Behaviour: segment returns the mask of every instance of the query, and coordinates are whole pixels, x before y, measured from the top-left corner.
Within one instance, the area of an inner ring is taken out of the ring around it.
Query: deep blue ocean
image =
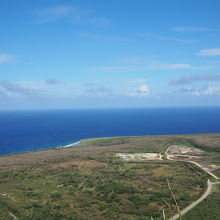
[[[151,108],[129,109],[103,109],[73,110],[28,111],[0,111],[0,155],[29,151],[53,147],[57,147],[62,146],[76,142],[82,139],[97,137],[126,136],[145,135],[183,134],[210,133],[220,133],[220,107],[215,107],[201,108]]]

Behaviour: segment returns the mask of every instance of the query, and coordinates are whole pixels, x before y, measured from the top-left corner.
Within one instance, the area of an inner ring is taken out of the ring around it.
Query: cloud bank
[[[190,75],[181,77],[170,81],[169,84],[172,85],[181,85],[190,84],[194,82],[205,81],[219,81],[220,79],[220,75],[206,74],[202,75]]]
[[[210,49],[204,49],[202,50],[198,53],[196,54],[199,56],[220,56],[220,48],[214,48]]]

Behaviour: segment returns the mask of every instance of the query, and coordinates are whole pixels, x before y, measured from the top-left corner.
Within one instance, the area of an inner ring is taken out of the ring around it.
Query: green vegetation
[[[220,202],[220,185],[215,185],[212,194],[207,197],[204,201],[197,206],[184,216],[183,220],[207,220],[220,219],[220,208],[219,210]]]
[[[176,209],[167,185],[168,178],[179,205],[182,209],[198,198],[203,193],[206,188],[208,175],[195,165],[187,162],[162,160],[135,162],[125,162],[114,156],[118,152],[127,152],[131,153],[146,152],[164,153],[168,146],[172,144],[181,144],[187,146],[194,146],[192,143],[192,137],[170,136],[152,136],[150,137],[132,137],[108,138],[85,140],[80,146],[67,149],[55,149],[5,157],[1,157],[0,166],[0,219],[13,219],[11,213],[23,220],[30,219],[36,220],[47,219],[51,220],[62,219],[139,219],[161,219],[162,211],[164,209],[167,216],[171,215],[170,210],[167,204],[170,206],[172,215],[176,214]],[[209,213],[210,219],[215,219],[214,217],[218,214],[217,205],[214,201],[219,201],[219,190],[216,185],[216,191],[208,198],[213,201],[213,207]],[[198,212],[191,212],[185,217],[190,220],[190,216],[196,216],[200,213],[204,213],[208,208],[206,199],[198,208]],[[209,156],[218,163],[219,154],[210,152],[205,152],[205,158]]]
[[[99,162],[90,160],[89,164],[96,163],[96,167],[85,166],[79,167],[67,167],[62,169],[58,166],[51,168],[46,167],[25,169],[18,171],[8,171],[1,174],[1,189],[7,199],[2,198],[3,203],[1,207],[15,207],[12,212],[23,219],[57,219],[61,218],[70,220],[72,216],[77,216],[80,220],[87,217],[102,219],[100,218],[115,219],[119,217],[123,219],[136,218],[150,219],[150,215],[156,218],[160,218],[162,208],[167,210],[164,200],[172,204],[174,210],[169,191],[166,184],[166,179],[169,178],[181,207],[183,207],[201,194],[204,189],[206,181],[206,176],[200,171],[194,172],[188,164],[183,165],[175,162],[157,162],[125,163],[106,155],[106,166],[99,166]],[[82,159],[80,163],[87,163],[86,159]],[[102,157],[102,164],[104,159]]]

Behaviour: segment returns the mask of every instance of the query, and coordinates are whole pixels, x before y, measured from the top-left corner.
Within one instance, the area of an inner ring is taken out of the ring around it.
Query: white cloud
[[[140,71],[140,68],[139,67],[129,66],[110,66],[108,67],[98,67],[89,69],[88,71],[93,72],[123,72],[136,71]]]
[[[61,83],[61,81],[54,78],[48,78],[47,80],[46,78],[46,83],[49,85],[56,85]]]
[[[111,23],[108,19],[101,17],[103,18],[89,18],[87,21],[87,23],[98,26],[100,26],[100,27],[108,25],[110,23]]]
[[[73,85],[73,83],[67,83],[69,84],[62,83],[62,82],[52,78],[44,81],[6,81],[0,82],[0,90],[6,94],[11,97],[35,97],[35,98],[39,97],[43,98],[50,97],[54,97],[58,95],[62,95],[66,93],[68,95],[70,95],[69,91],[68,86]]]
[[[219,81],[220,79],[220,75],[218,74],[204,74],[202,75],[188,75],[180,77],[176,79],[170,81],[169,84],[174,85],[179,85],[190,84],[194,82],[207,81]]]
[[[32,82],[11,82],[5,81],[7,82],[0,82],[0,89],[4,91],[9,95],[13,95],[13,94],[17,95],[28,96],[33,96],[37,95],[42,91]]]
[[[62,20],[66,20],[75,23],[85,24],[89,24],[102,27],[110,23],[111,22],[107,19],[103,17],[94,17],[92,14],[94,13],[90,10],[88,10],[76,7],[70,6],[55,6],[53,7],[45,8],[33,11],[33,15],[35,13],[36,17],[35,23],[48,23],[57,21]]]
[[[202,50],[198,53],[196,54],[199,56],[220,56],[220,48],[213,48],[209,49],[204,49]]]
[[[13,61],[14,57],[13,55],[9,54],[0,54],[0,63],[7,63]]]
[[[196,96],[209,95],[220,95],[220,87],[214,86],[207,86],[209,87],[194,88],[190,88],[192,87],[182,89],[179,91],[190,95]]]
[[[0,99],[3,98],[11,96],[10,95],[7,91],[2,88],[1,87],[0,85]]]
[[[209,70],[214,68],[211,66],[195,66],[188,64],[181,63],[179,64],[165,64],[158,62],[159,63],[155,63],[154,66],[152,66],[153,69],[166,70],[182,70],[186,69],[197,70]]]
[[[110,72],[114,73],[131,72],[135,72],[151,70],[209,70],[215,68],[212,66],[195,66],[188,64],[169,64],[158,62],[151,62],[153,63],[149,63],[149,65],[139,65],[121,66],[115,66],[97,67],[88,69],[89,72]]]
[[[211,31],[212,29],[205,27],[188,26],[181,26],[173,28],[174,31],[179,32],[198,32],[207,31]]]
[[[126,38],[120,37],[109,36],[105,36],[100,34],[98,34],[91,32],[78,32],[77,35],[78,36],[82,38],[85,38],[97,40],[105,40],[109,41],[122,42],[129,42],[134,41],[134,40]]]
[[[69,81],[67,82],[63,81],[59,81],[53,78],[45,80],[37,81],[19,81],[9,82],[11,81],[0,82],[0,97],[8,98],[6,97],[15,98],[30,98],[34,100],[39,99],[54,99],[58,98],[63,99],[72,99],[83,95],[87,97],[110,97],[114,96],[114,91],[110,88],[99,82],[91,82],[85,83]]]
[[[58,6],[54,7],[46,8],[34,11],[38,18],[36,22],[38,23],[42,23],[53,22],[59,19],[71,16],[73,20],[79,20],[81,17],[79,10],[73,7],[65,6]]]
[[[206,95],[220,95],[220,87],[216,87],[210,86],[206,88],[207,89],[202,92]]]
[[[138,33],[137,35],[139,36],[151,38],[159,40],[172,41],[180,43],[193,43],[197,42],[195,40],[187,39],[182,39],[174,37],[164,36],[153,33]]]
[[[169,70],[173,70],[186,69],[192,69],[193,67],[191,65],[187,64],[159,64],[155,66],[155,69]]]
[[[145,85],[140,85],[136,90],[136,92],[143,96],[149,95],[150,93],[150,89],[148,85],[144,84]]]
[[[134,97],[145,97],[151,95],[151,92],[149,86],[145,84],[141,85],[132,92],[128,94],[127,95],[127,96]]]

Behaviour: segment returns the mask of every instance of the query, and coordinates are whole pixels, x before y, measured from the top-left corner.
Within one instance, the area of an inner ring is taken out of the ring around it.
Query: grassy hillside
[[[134,162],[126,162],[114,156],[118,152],[124,152],[128,153],[145,152],[164,153],[169,145],[176,144],[183,144],[189,146],[195,146],[203,149],[208,148],[205,152],[206,163],[211,162],[211,163],[220,164],[218,150],[220,147],[220,135],[182,135],[178,136],[160,136],[112,138],[92,139],[83,141],[81,145],[77,147],[58,149],[51,149],[43,151],[33,152],[0,157],[0,219],[13,219],[12,213],[19,219],[54,219],[128,219],[161,219],[162,210],[164,209],[167,216],[177,213],[167,185],[168,178],[180,207],[183,208],[199,197],[205,191],[208,175],[194,165],[186,162],[162,160]],[[195,219],[196,214],[205,212],[210,209],[206,200],[197,211],[187,214],[186,219]],[[210,219],[219,219],[215,217],[219,214],[217,206],[213,207],[209,213]],[[206,198],[212,201],[218,201],[219,194],[217,189],[212,198]],[[215,139],[214,145],[210,145],[210,151],[207,139]],[[205,138],[206,142],[201,142]]]

